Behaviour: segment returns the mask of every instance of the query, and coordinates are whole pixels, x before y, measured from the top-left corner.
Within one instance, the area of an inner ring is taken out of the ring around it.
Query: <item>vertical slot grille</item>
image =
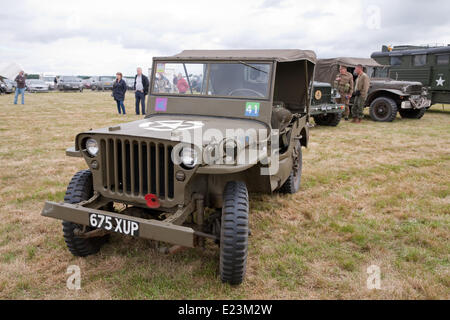
[[[109,138],[101,140],[102,174],[103,187],[107,192],[142,197],[149,193],[155,194],[161,199],[173,199],[174,195],[174,165],[171,158],[172,146],[159,143],[139,141],[127,139]]]

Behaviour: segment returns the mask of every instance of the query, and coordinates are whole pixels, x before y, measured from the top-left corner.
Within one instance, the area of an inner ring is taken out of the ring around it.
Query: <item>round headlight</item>
[[[94,157],[97,156],[99,150],[97,141],[94,139],[91,138],[86,141],[86,150],[90,156]]]
[[[181,163],[186,167],[190,169],[194,168],[198,163],[198,154],[196,150],[194,148],[190,147],[184,147],[181,151],[180,153]]]

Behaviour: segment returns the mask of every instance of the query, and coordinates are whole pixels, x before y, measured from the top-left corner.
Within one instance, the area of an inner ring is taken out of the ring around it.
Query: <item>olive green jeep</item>
[[[345,109],[345,105],[336,103],[337,93],[336,89],[332,87],[329,83],[321,82],[314,81],[313,88],[313,93],[311,99],[310,115],[312,116],[316,125],[323,126],[338,126],[342,118],[343,113]]]
[[[239,285],[244,279],[248,249],[249,225],[249,193],[270,193],[274,192],[295,193],[300,189],[302,166],[302,148],[308,145],[309,102],[316,58],[314,52],[297,50],[231,50],[227,51],[185,51],[175,56],[154,58],[148,103],[150,107],[144,119],[80,133],[76,137],[74,147],[67,150],[66,155],[85,159],[88,168],[75,174],[68,186],[64,203],[46,202],[42,215],[62,220],[64,238],[70,252],[76,256],[85,256],[96,253],[112,233],[144,238],[173,245],[167,251],[174,251],[178,248],[204,246],[207,238],[220,245],[220,277],[223,282]],[[191,84],[195,77],[196,85]]]

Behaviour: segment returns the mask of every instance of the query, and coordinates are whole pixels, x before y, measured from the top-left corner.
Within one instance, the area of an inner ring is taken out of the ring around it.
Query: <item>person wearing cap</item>
[[[336,78],[334,82],[334,87],[338,92],[340,96],[339,98],[336,98],[336,103],[345,105],[344,115],[344,119],[348,122],[350,111],[349,107],[351,95],[352,97],[354,83],[353,79],[353,75],[347,71],[347,67],[341,65],[339,69],[339,73]]]

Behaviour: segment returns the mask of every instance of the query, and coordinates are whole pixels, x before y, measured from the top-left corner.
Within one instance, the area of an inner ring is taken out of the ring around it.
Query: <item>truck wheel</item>
[[[426,111],[426,108],[422,108],[420,109],[400,109],[399,112],[402,118],[417,119],[421,119],[424,115]]]
[[[314,120],[317,125],[330,126],[337,126],[340,122],[342,118],[342,113],[332,113],[330,114],[313,116]]]
[[[220,275],[222,282],[228,283],[232,285],[238,285],[242,283],[245,275],[248,249],[248,242],[249,228],[248,224],[249,202],[246,184],[243,182],[232,181],[227,183],[224,190],[224,193],[221,222],[220,251]]]
[[[296,146],[294,150],[294,164],[290,175],[286,181],[279,190],[281,193],[288,194],[293,194],[297,193],[300,188],[301,183],[302,165],[302,150],[300,142],[298,140]]]
[[[74,235],[74,229],[83,229],[83,226],[67,221],[62,221],[64,239],[69,250],[74,256],[82,257],[94,254],[98,252],[103,244],[107,241],[108,236],[89,238],[80,238]],[[69,184],[64,198],[64,202],[74,204],[87,200],[93,196],[92,174],[90,170],[82,170],[75,174]],[[88,231],[93,230],[94,228],[86,227]]]
[[[396,102],[392,99],[387,97],[379,97],[373,101],[370,105],[370,116],[373,121],[384,122],[391,122],[395,119],[397,112],[397,106]]]

